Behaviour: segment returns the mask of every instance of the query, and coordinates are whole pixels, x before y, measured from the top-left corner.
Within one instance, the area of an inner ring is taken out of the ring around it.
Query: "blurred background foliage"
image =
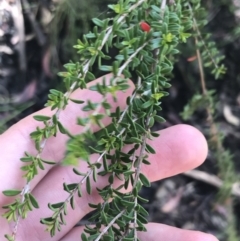
[[[150,189],[143,192],[151,200],[146,206],[150,214],[149,221],[161,222],[183,228],[200,230],[214,234],[222,241],[233,241],[240,240],[240,196],[232,193],[233,184],[239,192],[240,154],[240,12],[240,0],[201,0],[205,10],[205,17],[206,23],[201,31],[202,34],[211,33],[210,41],[214,41],[219,52],[226,57],[223,61],[227,69],[226,74],[220,79],[216,81],[208,68],[204,70],[207,94],[203,95],[194,39],[188,40],[187,44],[182,46],[180,55],[174,60],[176,63],[169,97],[164,99],[162,116],[168,121],[162,125],[153,127],[157,129],[165,128],[176,124],[187,123],[196,127],[203,133],[209,141],[210,151],[206,162],[198,169],[203,174],[212,175],[202,179],[195,174],[189,175],[181,175],[154,183]],[[57,73],[63,69],[63,65],[71,60],[76,62],[79,57],[72,47],[83,34],[91,30],[93,17],[103,18],[108,17],[107,4],[116,2],[116,0],[22,0],[21,5],[17,5],[15,1],[0,0],[0,129],[0,133],[19,120],[29,114],[42,108],[46,102],[49,88],[61,89],[62,85]],[[212,177],[222,181],[222,185],[216,185],[210,182]],[[100,76],[101,72],[95,69],[96,76]],[[212,119],[208,119],[210,111]],[[111,53],[114,57],[114,49]]]

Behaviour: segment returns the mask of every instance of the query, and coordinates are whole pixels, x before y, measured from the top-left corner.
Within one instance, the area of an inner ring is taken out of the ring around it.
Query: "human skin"
[[[40,208],[29,213],[28,218],[24,220],[20,220],[16,240],[21,241],[67,241],[80,240],[80,235],[84,227],[74,227],[77,222],[87,214],[90,210],[88,203],[97,203],[102,200],[95,191],[92,195],[87,195],[83,185],[83,192],[85,195],[81,198],[76,198],[76,206],[74,211],[69,209],[66,219],[67,226],[62,226],[62,232],[57,232],[53,239],[45,230],[45,226],[39,223],[40,218],[51,216],[51,212],[46,205],[49,203],[54,203],[62,201],[66,199],[67,193],[62,190],[62,182],[73,183],[79,181],[79,177],[72,173],[72,167],[67,167],[46,165],[44,171],[39,171],[39,173],[31,182],[31,190],[33,194],[39,202]],[[142,165],[142,172],[152,181],[156,181],[168,177],[190,170],[200,165],[205,160],[207,153],[207,144],[203,135],[196,128],[186,125],[178,125],[159,131],[160,137],[156,138],[152,141],[147,142],[156,149],[156,154],[149,156],[150,166]],[[10,189],[22,189],[26,181],[22,178],[23,172],[19,169],[23,164],[19,159],[23,156],[25,151],[35,155],[36,153],[33,142],[28,135],[38,126],[42,124],[34,120],[31,115],[15,124],[0,136],[1,157],[0,164],[0,207],[13,201],[14,198],[5,196],[1,194],[3,190]],[[139,239],[142,241],[156,241],[160,240],[169,241],[218,241],[215,237],[211,235],[196,231],[183,230],[165,225],[153,223],[147,225],[147,232],[139,232]],[[55,137],[51,137],[47,142],[42,154],[42,158],[46,160],[53,160],[59,164],[64,157],[66,139],[68,138],[60,133]],[[65,110],[60,113],[60,122],[73,134],[81,133],[82,127],[77,125],[75,120],[77,116],[86,117],[87,113],[82,111],[79,105],[74,103],[70,103]],[[85,100],[90,99],[94,102],[98,102],[102,98],[100,94],[87,90],[76,90],[71,97],[75,99],[80,99]],[[126,97],[132,94],[134,87],[133,83],[129,81],[130,88],[125,93],[121,92],[118,93],[118,98],[121,102],[115,103],[109,95],[108,99],[114,110],[119,105],[124,110]],[[0,217],[0,240],[4,240],[4,234],[11,234],[11,227],[4,218]],[[48,107],[34,114],[50,116],[53,112]],[[99,178],[97,185],[101,187],[107,184],[107,178]],[[87,168],[84,162],[79,162],[79,168],[83,169]],[[104,125],[110,124],[110,119],[104,119]],[[91,85],[102,80],[99,78],[91,83]],[[92,127],[93,131],[97,131],[99,127]],[[108,81],[111,75],[109,74],[105,77]],[[0,214],[4,213],[5,209],[0,209]],[[93,162],[97,156],[91,156]]]

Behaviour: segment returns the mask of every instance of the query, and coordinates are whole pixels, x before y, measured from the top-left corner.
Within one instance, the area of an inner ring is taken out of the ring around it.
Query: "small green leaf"
[[[116,5],[112,4],[107,6],[115,12],[115,13],[119,14],[121,11],[121,5],[119,4],[114,4]]]
[[[97,209],[98,208],[98,204],[96,204],[88,203],[89,207],[94,208],[92,209]]]
[[[78,183],[72,183],[67,185],[67,190],[71,191],[77,188],[78,187]]]
[[[97,181],[97,175],[96,168],[93,168],[93,179],[96,183]]]
[[[166,121],[163,117],[159,116],[155,115],[157,116],[154,116],[155,121],[159,122],[160,123],[166,122]]]
[[[138,207],[138,212],[140,213],[144,216],[148,216],[150,214],[144,209],[146,208],[142,207],[139,203],[137,207]]]
[[[142,162],[147,165],[150,165],[151,164],[148,160],[144,159],[143,160]]]
[[[57,162],[48,161],[41,159],[42,162],[50,165],[55,165],[56,163]]]
[[[137,197],[139,201],[143,202],[144,203],[148,203],[150,201],[138,195]]]
[[[64,202],[61,202],[53,204],[48,204],[49,207],[52,211],[52,207],[54,209],[62,208],[64,204]]]
[[[74,197],[72,196],[70,200],[70,204],[72,209],[74,210],[75,208]]]
[[[102,106],[106,109],[111,109],[111,105],[110,104],[106,102],[102,102]]]
[[[140,143],[138,144],[142,143],[142,140],[138,138],[134,137],[132,137],[129,139],[127,140],[133,143]]]
[[[90,118],[79,118],[78,116],[77,120],[77,124],[83,126],[84,126],[88,123],[89,119]]]
[[[111,174],[108,179],[108,182],[111,184],[113,184],[114,180],[114,176],[115,175]]]
[[[146,109],[155,103],[151,100],[150,100],[148,101],[143,104],[142,103],[142,108],[145,109]]]
[[[100,70],[106,72],[112,72],[113,69],[112,66],[103,65],[99,67]]]
[[[137,217],[137,218],[141,223],[146,224],[148,223],[148,220],[140,214],[138,212]]]
[[[94,23],[96,25],[100,27],[103,27],[104,23],[104,22],[97,18],[93,18],[92,20]]]
[[[159,137],[161,135],[159,133],[155,132],[151,132],[151,135],[154,137]]]
[[[14,241],[16,239],[14,237],[7,234],[3,236],[9,241]]]
[[[84,176],[86,176],[86,173],[83,173],[79,171],[75,168],[73,168],[73,172],[77,175]]]
[[[23,191],[19,190],[15,190],[13,189],[11,190],[6,190],[2,192],[5,196],[15,196],[21,193]]]
[[[82,233],[81,236],[82,241],[88,241],[88,239],[85,233]]]
[[[95,79],[96,79],[96,78],[93,73],[92,74],[89,70],[86,75],[87,81],[89,82]]]
[[[144,174],[140,173],[139,177],[143,185],[147,187],[150,187],[151,185],[150,181],[148,179]]]
[[[36,115],[32,117],[37,121],[47,121],[51,119],[51,117],[40,115]]]
[[[78,188],[78,197],[82,197],[81,185],[79,183]]]
[[[150,153],[155,154],[156,152],[155,151],[150,145],[146,144],[146,151]]]
[[[91,194],[92,190],[92,189],[89,176],[88,175],[86,182],[86,189],[88,194]]]
[[[31,193],[29,193],[29,198],[31,202],[31,204],[34,206],[32,207],[39,208],[39,205],[37,201]]]
[[[134,241],[134,237],[130,238],[129,238],[126,237],[120,240],[124,241]]]
[[[62,134],[66,134],[67,132],[67,131],[63,126],[61,123],[62,122],[57,121],[59,122],[57,122],[59,130]]]
[[[89,146],[89,148],[92,152],[93,153],[102,153],[104,151],[100,150],[96,150],[98,149],[91,147],[93,146]]]
[[[73,99],[70,98],[71,101],[77,104],[83,104],[84,102],[85,101]]]

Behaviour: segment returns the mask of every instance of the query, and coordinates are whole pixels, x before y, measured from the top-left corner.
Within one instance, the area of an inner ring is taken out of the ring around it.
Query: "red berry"
[[[151,28],[150,25],[145,22],[141,22],[140,25],[141,29],[146,32],[149,32]]]

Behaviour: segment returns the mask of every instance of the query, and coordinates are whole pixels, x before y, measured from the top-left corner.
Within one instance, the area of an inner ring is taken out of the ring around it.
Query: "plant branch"
[[[193,170],[185,172],[184,171],[183,175],[193,178],[193,179],[201,181],[216,187],[219,188],[219,189],[223,187],[224,183],[224,181],[220,179],[220,178],[215,175],[209,174],[209,173],[198,170]],[[232,184],[231,191],[232,195],[237,196],[235,197],[240,197],[240,183],[238,182],[236,182]]]
[[[103,229],[99,235],[94,241],[99,241],[102,237],[109,229],[109,228],[113,226],[117,219],[119,219],[126,211],[126,209],[125,209],[121,211],[116,217],[112,219],[110,223]]]
[[[215,67],[216,68],[218,68],[218,65],[212,56],[207,46],[206,45],[201,33],[198,27],[196,19],[194,16],[193,10],[189,2],[188,5],[188,6],[192,13],[193,22],[193,26],[194,32],[195,30],[200,39],[203,44],[204,47],[208,54],[208,55]]]
[[[113,30],[113,25],[112,27],[108,29],[106,34],[103,39],[100,47],[99,48],[100,51],[104,46]],[[75,81],[71,86],[69,90],[64,94],[64,98],[65,97],[68,99],[75,88],[77,84],[77,81]],[[37,157],[40,158],[42,152],[47,142],[47,138],[46,138],[41,142],[40,147],[40,149],[37,154]],[[23,189],[22,194],[22,202],[24,202],[24,198],[25,194],[29,192],[31,188],[27,188],[25,187],[30,186],[30,181],[28,181]],[[85,76],[88,71],[90,66],[91,60],[91,59],[87,61],[86,60],[83,68],[83,72]],[[136,3],[129,8],[129,11],[132,11],[140,5],[144,3],[145,1],[146,0],[141,0]],[[19,223],[20,217],[18,214],[17,221],[15,224],[13,231],[13,236],[15,237],[17,230],[18,225]],[[126,18],[128,14],[126,13],[119,17],[119,18],[117,21],[117,23],[122,24],[124,23],[124,19]],[[56,112],[55,114],[58,120],[60,113],[61,109],[59,108]],[[47,124],[51,127],[54,124],[52,120]],[[125,66],[127,66],[131,61],[128,60]],[[79,79],[82,76],[81,72],[78,76]],[[121,68],[123,69],[119,71],[120,75],[124,68]]]

